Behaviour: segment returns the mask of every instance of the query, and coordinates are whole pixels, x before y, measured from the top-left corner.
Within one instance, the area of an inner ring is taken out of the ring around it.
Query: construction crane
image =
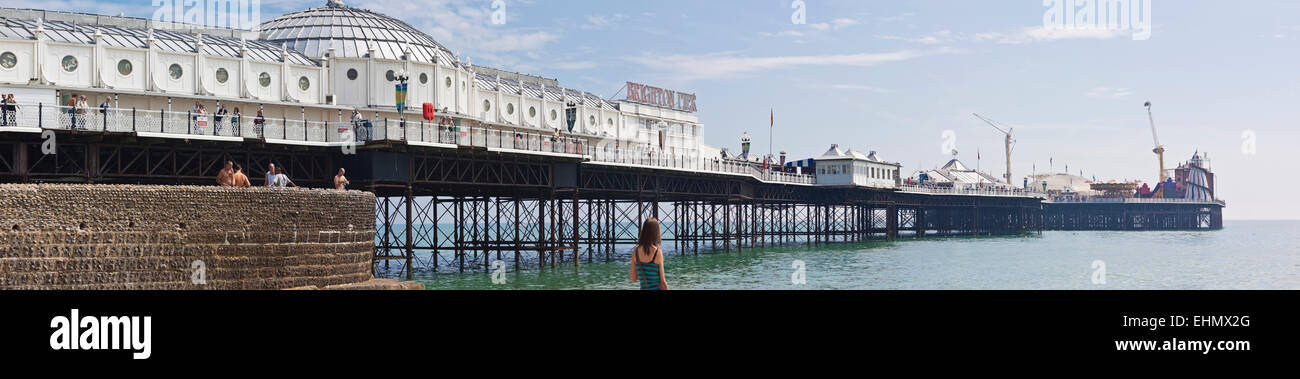
[[[1007,184],[1012,184],[1011,161],[1011,156],[1014,145],[1016,141],[1013,138],[1013,128],[1009,127],[1005,127],[996,122],[978,114],[972,113],[975,117],[988,124],[1002,133],[1005,137],[1006,169],[1005,179]]]
[[[1167,179],[1163,155],[1165,151],[1165,147],[1159,142],[1156,128],[1151,110],[1152,104],[1149,100],[1144,105],[1148,112],[1149,119],[1155,148],[1152,151],[1158,156],[1159,164],[1159,176],[1160,182],[1165,182]]]

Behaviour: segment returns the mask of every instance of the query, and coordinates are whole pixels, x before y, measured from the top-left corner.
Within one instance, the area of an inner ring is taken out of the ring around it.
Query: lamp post
[[[395,79],[398,83],[396,86],[396,103],[395,105],[399,114],[399,121],[404,129],[405,128],[404,109],[406,104],[407,86],[409,79],[408,72],[403,69],[397,73]]]

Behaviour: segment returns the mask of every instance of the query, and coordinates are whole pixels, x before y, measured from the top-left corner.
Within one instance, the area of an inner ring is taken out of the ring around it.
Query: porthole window
[[[349,69],[346,74],[347,78],[350,80],[356,80],[358,76],[358,73],[356,69]]]
[[[310,86],[310,81],[308,78],[304,76],[299,78],[298,85],[300,89],[300,90],[305,91],[309,90]]]
[[[589,116],[589,125],[595,126],[597,123],[596,118],[593,116]]]
[[[421,84],[427,84],[428,82],[428,75],[424,73],[421,73],[419,79]]]
[[[133,71],[133,65],[129,60],[123,59],[118,62],[117,66],[117,70],[120,75],[125,76],[129,76]]]
[[[447,88],[451,88],[453,84],[452,78],[450,78],[449,76],[445,78],[445,85]]]
[[[0,53],[0,68],[11,69],[15,67],[17,63],[17,58],[15,54],[11,52]]]
[[[491,111],[491,102],[488,100],[484,100],[483,104],[483,108],[484,112],[488,112]]]
[[[169,66],[169,76],[175,80],[179,80],[183,75],[183,68],[178,64],[173,64]]]
[[[558,113],[557,111],[553,109],[550,113],[550,118],[553,122],[554,121],[558,119]]]
[[[78,67],[78,62],[76,58],[70,55],[63,57],[61,63],[62,69],[67,72],[74,72]]]
[[[515,110],[515,109],[512,103],[508,103],[506,109],[507,114],[512,116]]]
[[[388,70],[385,75],[386,80],[390,82],[392,82],[396,80],[395,72],[392,70]]]
[[[536,108],[534,107],[529,107],[529,117],[532,118],[536,117],[537,113]]]
[[[607,125],[611,127],[614,126],[614,121],[612,118],[608,118],[610,119],[607,119]]]
[[[218,83],[223,84],[227,82],[229,78],[229,72],[224,68],[220,68],[215,72],[215,77]]]
[[[269,87],[271,84],[271,76],[266,72],[262,72],[259,76],[259,82],[260,86],[265,87]]]

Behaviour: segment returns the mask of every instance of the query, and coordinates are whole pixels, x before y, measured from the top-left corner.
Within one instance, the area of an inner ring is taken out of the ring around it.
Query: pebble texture
[[[0,289],[139,290],[210,290],[275,289],[335,286],[370,281],[375,232],[374,195],[366,192],[329,190],[117,185],[25,185],[0,184]],[[206,283],[195,283],[194,261],[203,261]]]

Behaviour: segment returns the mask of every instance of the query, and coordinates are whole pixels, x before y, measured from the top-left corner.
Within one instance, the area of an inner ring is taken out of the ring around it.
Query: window
[[[427,84],[428,82],[428,75],[425,73],[421,73],[419,79],[421,84]]]
[[[506,109],[507,114],[509,115],[513,115],[515,109],[513,104],[512,103],[508,103]]]
[[[550,118],[553,122],[554,121],[558,119],[558,114],[557,110],[552,109],[550,113]]]
[[[117,63],[117,69],[118,73],[122,76],[129,76],[133,71],[133,65],[129,60],[123,59]]]
[[[483,112],[487,112],[491,111],[492,106],[490,100],[484,100],[483,105]]]
[[[62,69],[67,72],[74,72],[78,67],[78,62],[76,58],[70,55],[63,57],[61,63]]]
[[[448,76],[448,77],[445,78],[445,84],[446,88],[451,88],[453,84],[452,78]]]
[[[304,76],[299,78],[298,85],[300,89],[300,90],[305,91],[309,90],[310,86],[310,80],[306,77]]]
[[[529,109],[529,117],[532,118],[536,117],[537,113],[536,108],[530,106]]]
[[[271,78],[268,72],[262,72],[259,76],[259,82],[260,86],[264,87],[269,87],[271,83]]]
[[[395,73],[393,70],[388,70],[385,75],[386,80],[390,82],[392,82],[396,80]]]
[[[223,84],[227,82],[229,78],[229,72],[224,68],[220,68],[216,71],[215,75],[217,82]]]
[[[589,123],[588,125],[592,126],[596,126],[597,124],[596,118],[594,116],[589,116]]]
[[[178,64],[171,64],[168,69],[170,77],[174,80],[179,80],[183,75],[183,68]]]
[[[0,68],[11,69],[15,67],[17,63],[17,58],[15,54],[7,51],[0,54]]]
[[[358,76],[358,73],[356,69],[349,69],[346,74],[347,78],[350,80],[356,80]]]

